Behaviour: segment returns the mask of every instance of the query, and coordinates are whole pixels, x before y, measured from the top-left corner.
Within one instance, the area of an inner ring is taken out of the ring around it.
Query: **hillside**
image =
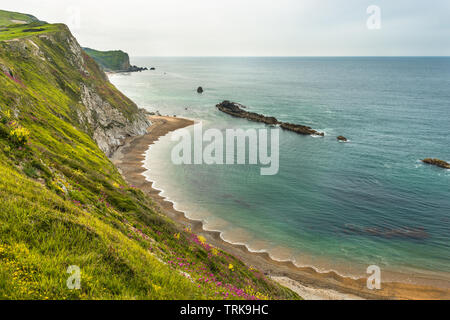
[[[131,67],[130,63],[130,59],[128,54],[120,50],[112,51],[100,51],[88,48],[83,48],[87,54],[93,58],[99,65],[107,71],[127,70]]]
[[[0,26],[5,26],[17,24],[28,24],[34,22],[39,22],[39,20],[35,17],[31,15],[14,12],[4,11],[6,10],[0,10]]]
[[[119,146],[125,137],[143,134],[149,124],[146,114],[111,84],[102,70],[82,49],[66,26],[43,24],[38,27],[31,25],[18,25],[0,31],[0,199],[2,206],[0,213],[0,299],[292,299],[298,296],[268,279],[260,272],[247,266],[232,256],[211,246],[189,230],[180,230],[156,209],[155,205],[138,189],[127,184],[107,157]],[[74,265],[81,269],[81,290],[69,290],[66,284],[68,267]]]
[[[101,66],[104,71],[109,72],[130,72],[143,71],[148,69],[146,68],[138,67],[130,64],[130,59],[128,54],[120,50],[110,51],[100,51],[88,48],[83,48],[86,53],[92,58]]]

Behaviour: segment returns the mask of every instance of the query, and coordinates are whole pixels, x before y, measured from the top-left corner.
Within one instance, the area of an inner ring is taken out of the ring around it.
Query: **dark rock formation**
[[[427,158],[421,161],[427,164],[434,165],[442,168],[449,169],[450,169],[450,164],[445,161],[439,159]]]
[[[219,110],[232,116],[237,117],[243,118],[247,119],[251,121],[260,122],[270,125],[280,125],[280,127],[286,130],[305,135],[317,135],[324,136],[324,133],[317,132],[317,131],[309,127],[295,124],[280,122],[274,117],[268,117],[257,113],[249,112],[241,109],[247,108],[240,104],[228,101],[224,101],[216,106]]]
[[[288,123],[280,123],[280,127],[286,130],[292,131],[298,133],[298,134],[309,135],[315,135],[324,136],[324,133],[319,132],[311,128],[311,127],[300,125]]]
[[[242,110],[243,106],[237,103],[232,102],[228,101],[224,101],[220,104],[216,105],[219,110],[235,117],[245,118],[251,121],[260,122],[271,125],[279,124],[280,122],[276,118],[272,117],[267,117],[263,115]]]
[[[145,67],[138,67],[134,65],[133,65],[129,67],[128,70],[123,71],[126,72],[139,72],[146,71],[149,69]]]
[[[204,92],[203,88],[202,87],[198,87],[197,92],[198,93],[200,94]]]
[[[150,70],[152,71],[156,70],[155,67],[151,67]]]
[[[347,142],[348,140],[346,137],[342,136],[338,136],[337,139],[338,141]]]

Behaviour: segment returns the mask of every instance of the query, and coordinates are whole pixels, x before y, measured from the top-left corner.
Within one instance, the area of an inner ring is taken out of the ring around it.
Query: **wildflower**
[[[153,287],[155,291],[159,291],[161,288],[162,287],[154,284],[152,284]]]
[[[234,267],[233,264],[229,264],[228,270],[229,269],[230,271],[234,271]]]
[[[198,239],[201,244],[205,244],[206,242],[206,238],[202,236],[199,236]]]
[[[27,128],[22,127],[18,127],[10,131],[9,136],[10,134],[10,139],[15,143],[21,145],[25,145],[28,141],[30,134],[30,133]]]
[[[174,238],[178,240],[180,239],[180,233],[176,233],[175,235],[174,233]]]

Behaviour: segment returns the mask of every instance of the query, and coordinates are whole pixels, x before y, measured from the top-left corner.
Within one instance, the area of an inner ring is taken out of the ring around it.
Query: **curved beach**
[[[335,272],[319,273],[314,268],[306,267],[299,267],[290,262],[282,262],[274,260],[266,253],[260,253],[250,252],[245,245],[236,245],[228,243],[221,238],[220,232],[204,230],[201,222],[188,219],[184,213],[175,209],[172,202],[168,201],[160,195],[161,191],[153,188],[153,183],[148,181],[143,174],[147,169],[143,166],[146,150],[161,137],[175,130],[193,125],[194,121],[181,118],[157,116],[151,116],[152,126],[148,128],[146,135],[127,139],[124,144],[112,155],[111,160],[118,168],[126,180],[131,184],[141,189],[153,199],[162,214],[166,215],[182,227],[189,227],[196,233],[205,236],[209,243],[226,251],[238,257],[247,264],[256,267],[280,283],[292,289],[307,299],[450,299],[448,290],[436,287],[397,282],[382,282],[382,290],[369,290],[366,286],[366,278],[354,279],[342,276]]]

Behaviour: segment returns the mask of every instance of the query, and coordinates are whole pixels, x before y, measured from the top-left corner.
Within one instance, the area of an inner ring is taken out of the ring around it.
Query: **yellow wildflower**
[[[206,238],[202,236],[198,236],[198,239],[200,243],[205,244],[206,242]]]

